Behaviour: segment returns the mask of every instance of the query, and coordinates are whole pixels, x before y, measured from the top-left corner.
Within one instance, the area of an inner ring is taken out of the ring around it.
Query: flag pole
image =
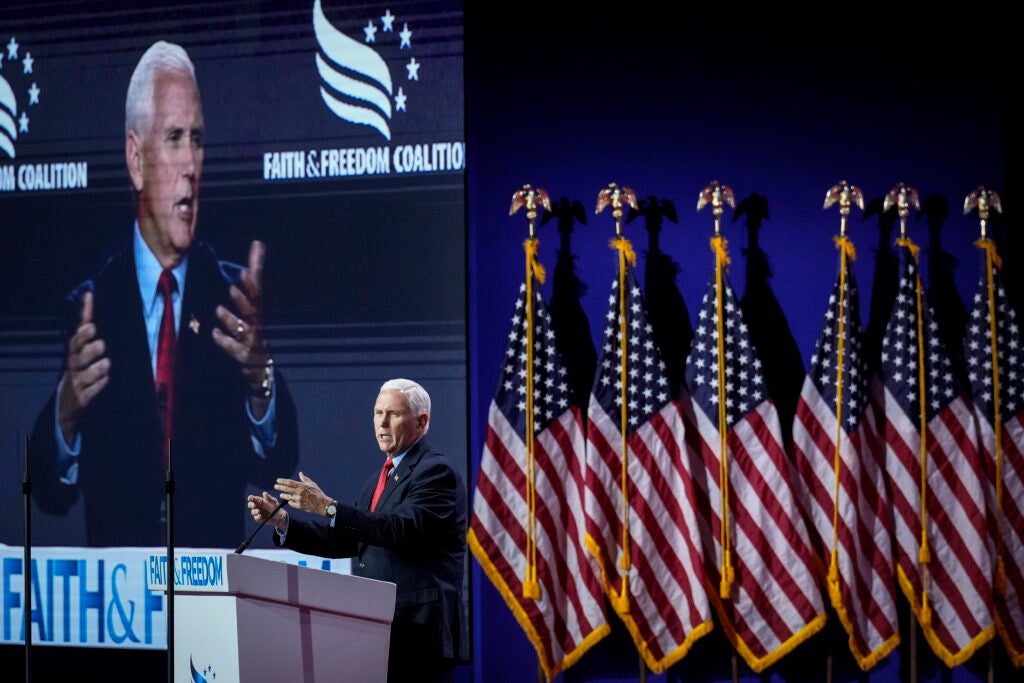
[[[984,250],[986,255],[987,292],[990,327],[992,395],[993,406],[994,456],[996,471],[996,491],[995,495],[997,520],[996,537],[997,551],[996,587],[1002,595],[1006,593],[1006,578],[1003,554],[1003,543],[1002,534],[998,532],[1002,526],[1003,508],[1002,467],[1003,453],[1001,435],[1002,430],[997,337],[993,268],[1001,268],[1002,264],[995,243],[985,234],[990,207],[1001,213],[1001,201],[997,193],[980,186],[965,197],[964,210],[965,215],[977,208],[980,225],[980,237],[974,244]]]
[[[535,462],[535,441],[533,375],[533,282],[544,283],[545,272],[537,260],[539,243],[535,235],[535,223],[538,213],[538,205],[551,212],[550,200],[545,190],[526,184],[513,195],[509,216],[525,206],[529,229],[528,237],[524,242],[525,260],[526,308],[525,312],[527,324],[525,397],[526,405],[524,413],[526,422],[525,435],[527,460],[526,465],[527,482],[526,489],[528,516],[526,527],[527,533],[527,558],[526,575],[523,582],[523,597],[536,600],[541,597],[539,582],[537,578]]]
[[[628,573],[632,566],[630,547],[629,520],[628,433],[628,338],[626,326],[627,315],[625,294],[627,266],[635,266],[636,256],[630,241],[622,235],[623,203],[627,204],[634,210],[639,210],[639,205],[634,191],[628,186],[619,187],[614,181],[598,193],[595,214],[599,214],[608,206],[612,206],[612,215],[615,221],[615,236],[610,243],[610,247],[618,251],[619,262],[618,277],[619,306],[618,315],[620,347],[620,431],[622,442],[621,471],[622,519],[622,553],[619,566],[623,571],[620,593],[615,600],[615,609],[621,613],[628,613],[629,607]],[[646,682],[647,665],[638,651],[638,670],[640,683]]]
[[[629,529],[628,452],[628,379],[627,375],[628,359],[628,339],[626,327],[625,292],[627,263],[631,266],[635,265],[636,259],[631,243],[622,234],[623,202],[638,211],[638,204],[634,190],[627,186],[619,187],[614,181],[598,193],[595,214],[599,214],[608,206],[612,206],[612,215],[615,221],[615,236],[609,245],[618,251],[619,259],[618,281],[619,303],[618,319],[620,346],[620,433],[622,441],[621,470],[622,517],[622,553],[619,566],[623,571],[620,593],[615,600],[615,608],[621,613],[629,612],[628,573],[632,565],[631,561]]]
[[[723,272],[730,263],[727,251],[727,241],[721,234],[721,217],[726,203],[735,210],[734,194],[731,187],[712,180],[699,194],[697,205],[698,212],[710,203],[714,220],[714,233],[710,243],[715,256],[716,308],[717,343],[719,360],[717,370],[718,409],[720,505],[722,561],[719,592],[722,599],[729,599],[734,576],[730,545],[728,450],[727,436],[728,430],[726,403],[726,372],[724,360],[725,331],[723,321]],[[733,682],[738,683],[738,656],[734,647],[731,653]]]
[[[965,197],[963,212],[965,216],[975,209],[978,213],[980,226],[980,237],[974,244],[985,251],[986,263],[987,304],[989,315],[989,323],[993,416],[993,457],[995,468],[995,487],[996,517],[995,536],[997,550],[996,556],[995,589],[1001,595],[1005,596],[1007,588],[1002,530],[1003,520],[1003,481],[1002,470],[1003,464],[1002,431],[996,308],[993,269],[1003,267],[995,244],[987,235],[987,224],[990,208],[1002,213],[999,194],[980,185]],[[994,681],[995,671],[993,644],[991,640],[988,644],[988,681]]]
[[[924,336],[923,332],[922,289],[919,268],[915,268],[915,287],[917,328],[918,388],[921,480],[920,485],[920,507],[921,542],[918,561],[921,566],[922,594],[920,598],[920,620],[911,608],[911,674],[910,683],[917,683],[917,621],[927,625],[930,620],[930,610],[928,604],[928,585],[929,577],[927,566],[931,559],[927,533],[927,422],[925,413],[927,402],[926,370],[924,366]],[[896,206],[900,220],[900,235],[896,243],[909,249],[916,266],[919,247],[909,238],[906,226],[910,208],[921,209],[917,191],[900,182],[887,193],[883,201],[883,213]]]
[[[838,551],[839,498],[841,494],[840,479],[842,427],[843,421],[843,367],[845,360],[845,350],[846,334],[845,325],[846,293],[846,276],[848,269],[848,260],[853,260],[856,256],[854,245],[847,235],[847,221],[853,204],[864,210],[863,195],[859,187],[849,184],[844,180],[830,188],[826,196],[823,209],[827,209],[835,203],[839,203],[840,221],[840,235],[833,240],[840,251],[840,282],[838,308],[839,312],[838,319],[836,385],[836,435],[833,466],[835,474],[833,502],[833,534],[830,561],[828,571],[828,581],[830,593],[839,589]]]
[[[533,283],[535,278],[540,285],[545,281],[545,271],[537,259],[539,243],[534,233],[539,206],[550,212],[551,208],[549,196],[542,188],[534,189],[530,184],[526,184],[513,195],[509,215],[513,215],[525,206],[529,229],[527,238],[523,243],[525,254],[526,349],[525,408],[525,440],[527,462],[525,468],[527,476],[526,491],[528,514],[527,524],[526,575],[523,581],[523,598],[538,600],[541,596],[540,587],[537,575],[536,521],[535,454],[536,431],[534,423],[533,360],[534,341],[533,336]],[[538,683],[544,683],[545,677],[543,664],[539,651],[537,656],[538,672]]]
[[[847,235],[847,222],[852,205],[864,210],[863,194],[860,188],[844,180],[830,188],[826,194],[823,209],[827,209],[835,203],[839,203],[840,223],[840,235],[833,238],[840,253],[840,282],[839,286],[836,382],[836,434],[833,467],[835,475],[834,484],[831,552],[827,578],[829,594],[836,597],[840,595],[838,559],[838,542],[841,454],[841,443],[843,436],[843,369],[846,353],[845,345],[847,334],[845,327],[846,313],[846,277],[850,261],[856,258],[854,245]],[[830,643],[826,663],[826,682],[831,683],[833,676],[833,653]]]
[[[718,353],[718,428],[720,443],[719,469],[722,561],[720,585],[720,597],[726,600],[729,596],[735,575],[731,559],[728,498],[729,494],[726,398],[724,351],[723,306],[723,271],[730,263],[727,251],[727,241],[721,234],[721,216],[724,211],[723,205],[727,203],[731,208],[735,208],[734,196],[731,187],[713,181],[700,192],[697,205],[698,212],[710,203],[714,220],[714,234],[710,242],[716,257],[715,271],[716,283],[716,314]]]

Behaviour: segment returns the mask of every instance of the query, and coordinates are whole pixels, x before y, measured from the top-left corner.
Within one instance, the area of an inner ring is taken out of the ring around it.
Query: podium
[[[174,634],[174,681],[204,680],[220,683],[259,681],[290,681],[308,683],[345,680],[385,683],[387,677],[390,629],[395,608],[395,584],[224,551],[175,551]],[[149,556],[149,589],[166,589],[166,554]]]

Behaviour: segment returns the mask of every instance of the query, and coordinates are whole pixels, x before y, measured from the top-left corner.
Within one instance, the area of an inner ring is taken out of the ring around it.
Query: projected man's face
[[[188,73],[175,72],[159,72],[154,83],[153,113],[148,130],[128,133],[128,159],[132,180],[138,195],[138,219],[142,236],[165,268],[178,264],[194,238],[198,214],[198,198],[203,159],[202,135],[203,121],[200,98],[196,82]]]

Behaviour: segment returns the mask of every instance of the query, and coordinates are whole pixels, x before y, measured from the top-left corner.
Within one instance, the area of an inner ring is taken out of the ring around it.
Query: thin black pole
[[[25,663],[25,677],[26,683],[30,683],[32,679],[32,656],[31,652],[32,640],[32,581],[31,538],[31,481],[29,463],[28,439],[26,435],[25,442],[25,466],[22,487],[24,502],[24,586],[23,594],[24,598]]]
[[[918,678],[917,673],[917,618],[911,607],[910,618],[910,677],[909,679],[910,683],[917,683]]]
[[[174,478],[171,457],[171,440],[168,436],[167,451],[167,470],[165,482],[167,538],[167,560],[166,583],[167,607],[167,661],[168,683],[174,683],[174,586],[175,582],[174,545],[174,508],[173,504],[174,486]]]

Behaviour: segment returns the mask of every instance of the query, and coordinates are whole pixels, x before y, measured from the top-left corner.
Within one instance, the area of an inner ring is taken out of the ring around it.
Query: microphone
[[[271,518],[281,509],[288,504],[288,501],[282,499],[273,510],[244,541],[235,549],[234,553],[241,554],[247,549],[256,535]]]

